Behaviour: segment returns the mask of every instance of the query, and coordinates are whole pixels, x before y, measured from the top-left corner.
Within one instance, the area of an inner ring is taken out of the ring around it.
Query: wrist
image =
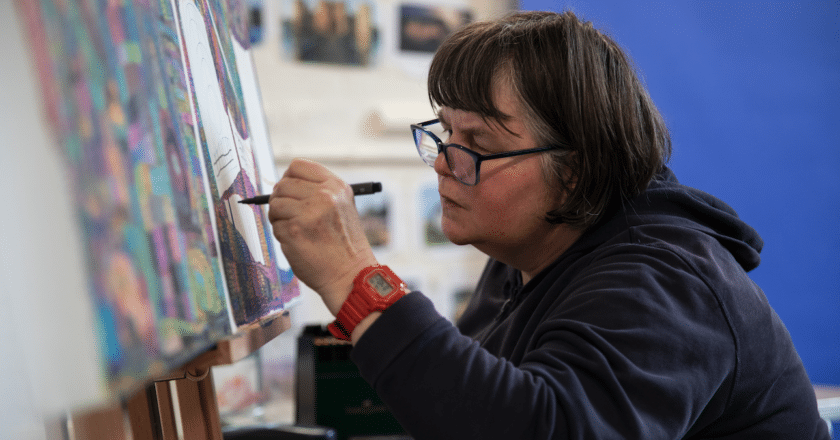
[[[354,278],[350,292],[336,314],[336,320],[327,327],[336,338],[350,341],[359,325],[364,321],[365,325],[359,332],[365,331],[377,316],[370,316],[377,312],[382,312],[408,292],[405,283],[394,274],[387,266],[373,265],[362,269]]]
[[[337,316],[342,306],[353,289],[355,279],[361,271],[368,267],[379,265],[375,258],[371,259],[365,259],[357,262],[347,270],[335,281],[329,285],[324,287],[319,293],[329,311],[333,316]]]

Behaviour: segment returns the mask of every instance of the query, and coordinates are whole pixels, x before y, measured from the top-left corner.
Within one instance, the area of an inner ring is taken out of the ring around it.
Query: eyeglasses
[[[440,138],[434,131],[443,136],[444,132],[438,119],[410,125],[416,147],[420,156],[426,164],[433,167],[438,154],[443,153],[450,170],[457,180],[469,186],[474,186],[479,182],[480,170],[480,164],[484,161],[541,152],[559,148],[558,146],[550,146],[500,153],[481,155],[463,146],[452,143],[443,143]]]

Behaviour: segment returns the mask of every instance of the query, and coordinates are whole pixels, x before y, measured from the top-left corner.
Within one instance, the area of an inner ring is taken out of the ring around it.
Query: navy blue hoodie
[[[751,439],[828,439],[827,425],[819,418],[814,392],[785,327],[758,286],[746,274],[760,262],[761,238],[724,203],[705,193],[681,185],[667,168],[642,195],[615,210],[587,231],[561,257],[523,286],[519,270],[490,259],[457,328],[435,311],[429,299],[413,291],[384,312],[357,343],[350,356],[407,431],[416,439]]]

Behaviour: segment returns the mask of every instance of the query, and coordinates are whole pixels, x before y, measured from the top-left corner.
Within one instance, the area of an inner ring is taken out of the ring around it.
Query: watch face
[[[383,297],[393,292],[394,288],[382,274],[376,273],[368,279],[368,284],[375,289],[378,294]]]

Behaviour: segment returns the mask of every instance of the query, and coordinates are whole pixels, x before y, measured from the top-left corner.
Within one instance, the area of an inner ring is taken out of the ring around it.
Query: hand
[[[269,203],[268,218],[272,225],[275,238],[280,242],[282,250],[298,279],[320,294],[331,313],[335,316],[351,290],[354,278],[365,267],[378,264],[364,234],[354,200],[352,188],[320,164],[305,159],[296,159],[290,165],[279,182],[274,187]]]

